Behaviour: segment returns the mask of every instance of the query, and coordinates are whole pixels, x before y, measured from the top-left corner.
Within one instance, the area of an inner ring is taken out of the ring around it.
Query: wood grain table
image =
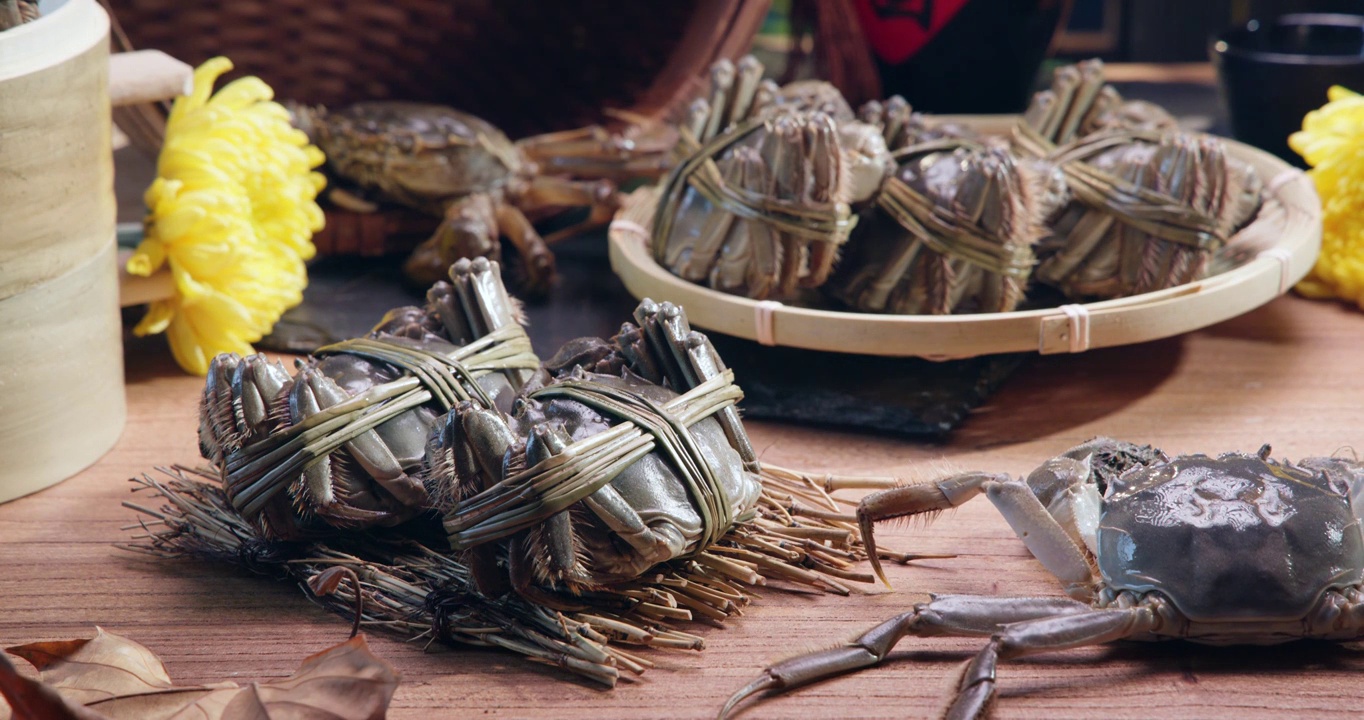
[[[1099,433],[1157,445],[1173,452],[1249,450],[1271,442],[1276,456],[1326,455],[1364,442],[1364,393],[1360,387],[1364,316],[1356,309],[1289,296],[1237,319],[1186,336],[1137,346],[1034,359],[942,445],[754,422],[749,429],[764,460],[818,471],[893,474],[911,481],[966,467],[1023,473],[1044,459]],[[134,513],[119,506],[129,495],[128,478],[160,464],[196,462],[196,403],[200,381],[177,373],[160,339],[128,342],[129,423],[119,445],[98,464],[59,486],[0,507],[0,644],[86,635],[97,624],[145,644],[163,657],[173,678],[186,682],[284,677],[307,655],[345,639],[349,623],[313,605],[294,587],[226,568],[144,558],[115,549]],[[383,635],[370,638],[375,651],[398,667],[403,677],[391,718],[711,718],[725,697],[771,661],[847,638],[933,592],[1060,595],[1058,588],[986,502],[978,502],[946,515],[930,528],[887,527],[883,536],[897,547],[958,554],[955,558],[889,568],[895,591],[839,597],[772,590],[724,628],[697,626],[709,646],[702,652],[650,652],[658,668],[606,692],[502,652],[428,649]],[[1278,718],[1357,714],[1364,705],[1364,657],[1339,647],[1304,643],[1265,649],[1222,649],[1169,643],[1112,646],[1040,656],[1002,666],[997,718]],[[907,640],[885,666],[768,701],[743,716],[755,718],[929,718],[937,709],[956,669],[979,644],[968,639]]]

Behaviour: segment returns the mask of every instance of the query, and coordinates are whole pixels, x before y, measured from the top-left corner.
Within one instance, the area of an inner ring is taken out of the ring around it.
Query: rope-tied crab
[[[650,227],[654,259],[682,278],[757,299],[798,300],[805,291],[822,287],[861,311],[922,313],[1013,310],[1021,300],[1035,261],[1031,248],[1044,234],[1044,221],[1066,198],[1063,182],[1043,163],[1016,158],[1002,144],[969,138],[960,127],[928,122],[899,97],[867,104],[855,114],[833,86],[809,81],[783,86],[759,79],[763,66],[747,57],[736,67],[722,62],[713,67],[709,97],[696,102],[679,129],[678,162],[659,189]]]
[[[1228,156],[1220,139],[1179,132],[1173,118],[1150,103],[1124,101],[1103,79],[1102,63],[1096,60],[1058,69],[1051,89],[1038,93],[1014,130],[1013,143],[1020,154],[1053,162],[1063,173],[1075,201],[1052,220],[1053,233],[1038,245],[1037,281],[1057,287],[1071,297],[1122,297],[1171,287],[1201,278],[1218,251],[1225,247],[1237,230],[1254,218],[1261,204],[1261,181],[1249,165]]]
[[[623,671],[642,673],[648,661],[618,647],[623,644],[700,649],[702,640],[674,626],[697,617],[719,622],[739,612],[750,599],[746,588],[774,580],[840,594],[873,577],[854,568],[865,557],[854,516],[827,494],[839,488],[888,487],[888,479],[807,475],[758,462],[734,405],[743,395],[706,337],[690,328],[681,307],[644,301],[615,338],[574,340],[543,365],[530,352],[514,301],[504,293],[496,264],[480,259],[455,264],[449,281],[432,287],[425,306],[392,310],[369,336],[326,347],[291,375],[262,357],[220,356],[205,385],[200,436],[202,451],[214,467],[205,474],[175,468],[169,481],[146,475],[137,482],[166,500],[160,508],[128,504],[151,519],[138,549],[164,556],[205,556],[300,580],[323,604],[407,635],[502,647],[608,685]]]
[[[1023,299],[1036,262],[1033,247],[1046,233],[1043,220],[1066,198],[1051,185],[1047,166],[1034,167],[1001,147],[965,137],[942,136],[942,131],[931,131],[921,124],[916,133],[901,141],[907,143],[892,152],[899,168],[886,180],[874,203],[879,211],[863,222],[831,284],[831,293],[861,311],[909,314],[947,314],[955,312],[1007,312],[1015,309]],[[903,133],[908,123],[884,124],[887,133]]]
[[[678,162],[661,186],[650,237],[656,261],[682,277],[727,292],[755,298],[789,299],[803,289],[823,286],[857,219],[852,207],[873,197],[892,165],[880,130],[856,120],[840,93],[827,83],[803,82],[779,88],[770,81],[760,81],[764,66],[750,56],[737,65],[722,61],[712,68],[710,98],[695,101],[679,131]]]
[[[841,646],[779,662],[733,696],[719,714],[724,719],[745,698],[765,690],[778,691],[878,664],[903,637],[978,636],[990,639],[962,669],[956,696],[944,717],[960,720],[985,716],[995,691],[998,662],[1028,655],[1123,640],[1184,640],[1211,645],[1280,643],[1307,638],[1348,642],[1364,638],[1364,538],[1361,528],[1364,464],[1349,459],[1317,457],[1295,463],[1272,460],[1269,445],[1256,452],[1169,457],[1154,448],[1099,437],[1063,453],[1022,478],[976,471],[876,493],[862,500],[857,514],[879,575],[870,528],[876,520],[932,515],[985,495],[1037,559],[1060,581],[1068,597],[935,596]]]
[[[440,412],[475,398],[488,407],[506,406],[540,365],[517,318],[518,309],[495,277],[496,265],[483,260],[473,264],[466,260],[452,267],[451,283],[439,283],[428,292],[428,308],[403,308],[389,313],[368,338],[350,340],[319,349],[311,363],[300,362],[296,377],[263,356],[220,355],[211,363],[201,405],[200,450],[221,472],[224,489],[233,506],[247,518],[260,521],[264,533],[281,538],[303,537],[335,526],[352,529],[399,524],[414,517],[430,500],[419,474],[428,436]]]

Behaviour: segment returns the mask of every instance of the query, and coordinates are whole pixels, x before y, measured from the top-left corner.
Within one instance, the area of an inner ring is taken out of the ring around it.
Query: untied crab
[[[724,718],[746,697],[765,690],[779,691],[880,663],[905,636],[983,636],[991,639],[964,668],[947,719],[981,718],[995,691],[997,662],[1031,654],[1123,640],[1182,639],[1205,644],[1273,644],[1306,638],[1349,642],[1364,637],[1364,542],[1360,528],[1364,490],[1364,463],[1336,458],[1310,458],[1297,463],[1273,461],[1267,444],[1257,454],[1190,455],[1171,458],[1150,447],[1100,438],[1071,449],[1022,478],[975,472],[875,493],[864,499],[858,513],[873,564],[880,573],[870,529],[874,521],[942,512],[982,494],[989,498],[1038,560],[1061,581],[1069,598],[1018,598],[979,596],[936,596],[841,646],[779,662],[731,698],[719,715]]]
[[[514,142],[489,122],[446,106],[411,102],[375,101],[355,104],[333,112],[320,108],[294,107],[295,122],[327,156],[330,169],[346,181],[378,197],[442,219],[435,233],[415,250],[403,268],[410,279],[425,288],[442,279],[451,263],[461,258],[501,259],[501,237],[509,241],[519,255],[524,290],[531,293],[545,291],[554,276],[554,259],[545,239],[533,228],[532,219],[568,207],[590,207],[588,220],[549,236],[549,242],[581,228],[606,222],[616,208],[613,180],[657,176],[664,153],[672,147],[671,135],[661,125],[640,123],[621,133],[611,133],[597,126],[530,137]],[[332,201],[354,210],[373,211],[378,207],[344,191],[333,191]],[[598,178],[589,182],[566,176]]]

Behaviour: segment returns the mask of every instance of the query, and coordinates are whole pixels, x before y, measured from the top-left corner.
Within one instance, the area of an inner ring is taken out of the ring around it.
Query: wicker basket
[[[133,47],[158,49],[194,65],[216,55],[230,56],[237,68],[232,76],[257,75],[275,88],[278,98],[337,106],[362,100],[399,99],[445,103],[487,119],[514,137],[597,122],[606,108],[625,109],[655,118],[692,99],[709,64],[722,57],[734,59],[745,52],[765,17],[769,0],[673,0],[669,2],[626,2],[619,0],[406,0],[375,4],[337,0],[210,1],[187,3],[180,0],[106,0]],[[404,232],[423,226],[418,241],[432,229],[401,210],[369,216],[330,210],[328,228],[315,239],[321,253],[377,255],[412,248],[413,238]]]

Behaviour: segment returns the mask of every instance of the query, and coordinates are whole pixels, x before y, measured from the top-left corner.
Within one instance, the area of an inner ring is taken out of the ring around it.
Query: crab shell
[[[609,585],[635,579],[656,565],[698,551],[705,533],[702,517],[683,480],[662,451],[655,451],[639,459],[617,475],[610,486],[582,503],[581,511],[574,511],[574,539],[582,550],[574,580],[589,587]],[[756,475],[746,472],[740,455],[730,444],[719,422],[712,416],[689,427],[689,433],[733,506],[734,515],[742,515],[755,507],[762,488]],[[530,438],[534,428],[549,424],[559,425],[574,443],[605,431],[621,422],[574,400],[556,398],[541,402],[533,399],[519,404],[511,422],[514,435]],[[661,405],[678,396],[675,391],[648,381],[626,370],[617,375],[582,372],[566,376],[637,393]],[[611,525],[618,521],[601,507],[609,506],[608,495],[623,500],[646,528],[640,533],[650,539],[635,546],[623,539],[620,527]]]
[[[498,191],[534,174],[534,167],[503,132],[485,120],[444,106],[412,102],[380,101],[355,104],[338,111],[306,111],[299,113],[298,123],[325,154],[333,172],[365,189],[376,191],[389,200],[439,216],[452,201],[477,193]]]
[[[1165,593],[1189,620],[1213,623],[1235,619],[1290,620],[1305,618],[1327,588],[1342,588],[1364,582],[1364,541],[1359,530],[1358,508],[1349,495],[1358,468],[1319,457],[1295,466],[1244,453],[1228,453],[1216,458],[1199,455],[1184,456],[1124,473],[1106,490],[1097,531],[1098,565],[1106,583],[1115,590]]]

